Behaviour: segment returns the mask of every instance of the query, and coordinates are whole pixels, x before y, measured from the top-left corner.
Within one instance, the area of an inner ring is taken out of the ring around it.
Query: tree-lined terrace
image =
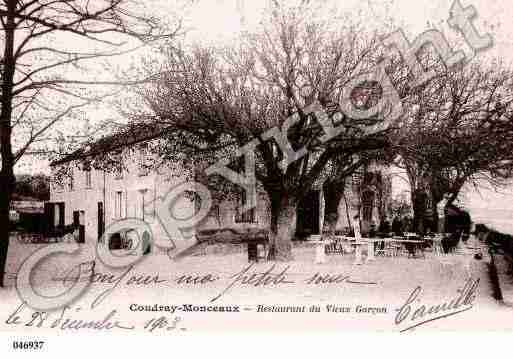
[[[289,7],[273,6],[262,24],[261,31],[244,35],[235,46],[221,48],[194,47],[185,49],[173,47],[165,49],[160,81],[140,89],[139,93],[146,100],[147,110],[135,116],[174,130],[161,147],[174,152],[179,148],[188,150],[211,165],[221,157],[229,157],[233,164],[242,158],[241,153],[235,155],[236,149],[245,148],[256,156],[255,177],[267,194],[271,204],[272,258],[286,261],[291,258],[291,239],[295,233],[297,204],[331,166],[339,166],[341,171],[332,171],[334,176],[347,175],[362,165],[365,153],[383,148],[387,145],[386,131],[380,130],[368,135],[366,128],[382,120],[384,113],[363,119],[352,119],[337,110],[347,86],[362,74],[376,71],[375,66],[382,57],[380,43],[375,36],[367,36],[356,27],[347,25],[340,27],[333,21],[319,20],[308,6]],[[336,136],[328,136],[322,124],[328,122],[339,131]],[[380,88],[376,84],[362,83],[354,92],[365,92],[365,87]],[[368,100],[376,102],[374,97],[366,94],[362,108],[369,108]],[[314,103],[318,104],[318,110],[313,112],[309,110]],[[303,153],[296,157],[292,156],[303,149]],[[358,107],[356,95],[351,94]]]
[[[428,198],[431,198],[431,212],[436,215],[438,204],[445,199],[446,205],[451,205],[457,198],[464,184],[476,184],[483,180],[499,186],[506,178],[510,177],[513,166],[512,148],[513,138],[512,103],[513,99],[511,70],[505,68],[498,64],[484,65],[476,62],[451,68],[447,68],[436,59],[431,64],[425,67],[435,69],[436,73],[435,77],[425,84],[410,92],[403,100],[405,114],[399,122],[394,142],[399,155],[397,163],[406,170],[409,179],[417,229],[423,232],[425,224],[423,220]]]

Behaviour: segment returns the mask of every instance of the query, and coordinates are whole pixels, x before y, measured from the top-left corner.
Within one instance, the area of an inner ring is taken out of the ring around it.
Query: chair
[[[386,256],[385,243],[384,241],[376,241],[378,242],[374,242],[375,250],[375,254],[376,256],[380,255],[382,256]],[[377,246],[377,250],[376,248]]]
[[[343,248],[341,240],[337,239],[334,239],[327,241],[327,245],[326,243],[325,248],[326,254],[343,254]]]
[[[390,256],[394,256],[395,257],[399,256],[400,253],[403,247],[400,243],[392,242],[389,245],[389,250]]]
[[[336,243],[337,242],[329,240],[331,241],[326,241],[326,242],[325,246],[324,244],[325,254],[328,255],[336,253]]]
[[[442,243],[443,236],[440,234],[435,234],[432,241],[433,254],[437,256],[444,255],[443,247],[441,241]]]
[[[417,252],[420,251],[420,253],[425,260],[426,257],[425,250],[428,246],[429,245],[427,240],[423,239],[425,240],[421,241],[423,242],[416,245],[415,249]]]
[[[390,244],[390,252],[392,256],[399,256],[403,254],[407,255],[408,253],[405,248],[403,242],[399,242],[405,238],[401,236],[395,236],[391,238],[394,240],[398,240],[397,242],[393,241]]]
[[[439,260],[440,267],[440,274],[442,275],[446,273],[447,273],[449,277],[452,277],[454,273],[455,262],[452,259],[446,258]]]
[[[335,239],[335,245],[337,253],[342,255],[344,254],[344,250],[343,241],[340,239]]]
[[[458,235],[452,234],[448,237],[446,236],[441,240],[441,244],[443,249],[444,254],[451,254],[455,253],[456,247],[458,244],[460,236]]]
[[[412,243],[404,243],[404,247],[407,253],[407,257],[415,257],[416,253],[416,245]]]

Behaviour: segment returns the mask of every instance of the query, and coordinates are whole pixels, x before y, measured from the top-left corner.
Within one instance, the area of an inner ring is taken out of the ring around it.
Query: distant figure
[[[383,219],[382,219],[378,228],[378,232],[377,237],[381,238],[385,238],[389,235],[391,230],[390,225],[387,219],[385,218]],[[381,250],[383,251],[385,247],[385,242],[383,241],[379,241],[381,242],[375,242],[375,250]]]
[[[70,232],[66,234],[62,237],[62,242],[65,243],[72,243],[76,241],[75,237],[73,232]]]
[[[403,234],[403,230],[402,221],[399,216],[395,216],[392,223],[392,231],[396,236],[400,236]]]
[[[370,226],[369,232],[368,235],[371,239],[372,238],[376,237],[376,226],[373,222]]]
[[[146,255],[151,253],[151,239],[150,234],[146,231],[144,231],[142,235],[142,241],[143,255]]]
[[[378,231],[380,233],[384,236],[387,236],[390,232],[391,230],[389,221],[386,218],[381,221],[379,226]]]
[[[360,221],[359,214],[355,215],[353,219],[354,235],[356,243],[359,243],[361,239],[361,234]],[[362,254],[360,246],[360,244],[357,244],[355,248],[355,260],[353,264],[359,265],[363,264],[362,259]]]
[[[402,231],[405,232],[414,232],[413,225],[413,221],[411,217],[407,216],[403,218],[402,223]]]
[[[361,239],[361,233],[360,220],[358,215],[355,215],[353,219],[354,221],[353,225],[354,231],[354,236],[357,240]]]
[[[72,234],[73,238],[75,242],[79,243],[80,238],[79,227],[80,226],[74,226]]]

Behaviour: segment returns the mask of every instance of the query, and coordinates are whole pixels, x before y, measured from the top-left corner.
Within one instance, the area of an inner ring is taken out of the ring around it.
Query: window
[[[362,183],[364,174],[360,171],[356,170],[352,175],[352,186],[355,187],[359,187]]]
[[[115,208],[115,218],[122,218],[122,198],[123,192],[119,191],[117,192],[115,192],[115,204],[114,202]]]
[[[141,176],[145,176],[149,174],[150,166],[150,161],[148,145],[145,143],[138,146],[138,175]]]
[[[365,221],[371,221],[372,219],[372,215],[374,204],[374,192],[370,191],[364,191],[362,195],[362,202],[363,208],[362,213],[364,222]]]
[[[139,208],[140,214],[140,219],[144,220],[145,218],[145,202],[147,199],[145,198],[148,191],[147,189],[141,189],[139,190],[140,196],[140,210]]]
[[[235,217],[235,223],[256,223],[255,208],[245,211],[243,211],[243,207],[246,202],[246,193],[243,189],[240,193],[236,211],[237,211]]]
[[[121,160],[119,160],[115,165],[114,174],[115,172],[115,179],[122,179],[123,177],[123,166]]]
[[[92,183],[91,178],[92,178],[91,174],[91,170],[89,169],[90,170],[85,170],[85,186],[86,188],[90,188],[92,187]]]
[[[62,180],[57,179],[53,178],[50,185],[51,185],[51,191],[54,192],[62,192],[65,190],[65,186],[63,185]]]
[[[65,225],[65,203],[63,202],[61,202],[56,205],[58,206],[59,220],[58,224],[61,228],[62,227]]]
[[[68,183],[69,187],[69,191],[73,191],[74,189],[74,180],[73,175],[72,173],[69,177],[69,181]]]
[[[54,215],[54,227],[63,227],[65,223],[65,203],[63,202],[58,202],[60,203],[51,204],[56,206],[55,207],[53,211]]]
[[[272,143],[271,141],[272,153],[274,158],[278,158],[279,153],[277,144],[273,141]]]
[[[207,216],[212,219],[215,220],[219,227],[222,227],[221,215],[220,206],[217,204],[212,204],[211,210],[209,212]]]
[[[123,159],[122,152],[118,151],[113,154],[113,166],[114,178],[118,180],[123,178]]]

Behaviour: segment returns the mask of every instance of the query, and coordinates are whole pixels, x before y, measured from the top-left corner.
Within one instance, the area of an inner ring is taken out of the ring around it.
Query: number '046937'
[[[44,341],[13,341],[13,349],[16,350],[39,350],[43,349]]]

